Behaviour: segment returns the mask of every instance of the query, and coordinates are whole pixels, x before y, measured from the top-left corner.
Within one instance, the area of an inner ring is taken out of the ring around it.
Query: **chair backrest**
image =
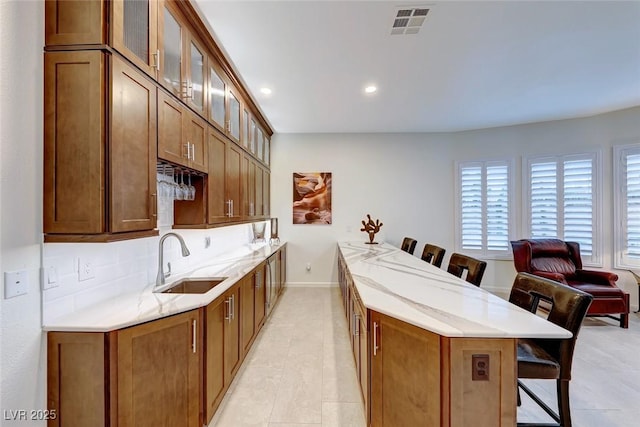
[[[432,264],[437,267],[440,267],[442,263],[446,250],[440,247],[433,245],[429,244],[425,244],[421,257],[421,259]]]
[[[405,237],[402,242],[401,249],[402,250],[410,254],[413,254],[416,246],[417,242],[416,240],[408,237]]]
[[[582,269],[582,264],[579,245],[577,242],[567,242],[557,239],[524,239],[511,242],[514,258],[514,263],[515,267],[518,272],[530,272],[539,271],[563,274],[566,278],[570,278],[574,276],[577,269]]]
[[[573,354],[577,337],[593,297],[589,294],[549,279],[527,273],[518,273],[514,281],[508,301],[536,314],[540,300],[548,302],[551,306],[548,313],[547,320],[569,331],[573,334],[572,338],[566,339],[536,339],[536,343],[560,363],[560,379],[570,379]]]
[[[467,269],[466,281],[479,287],[486,267],[486,262],[458,253],[453,253],[450,258],[447,270],[450,273],[458,277],[462,277],[463,272]]]

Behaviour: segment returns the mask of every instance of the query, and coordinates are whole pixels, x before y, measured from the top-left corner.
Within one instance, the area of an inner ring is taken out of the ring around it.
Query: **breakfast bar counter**
[[[339,242],[338,247],[338,270],[344,305],[351,331],[352,343],[369,426],[421,425],[426,426],[514,426],[516,422],[516,396],[517,384],[516,342],[518,338],[570,338],[569,332],[482,289],[477,287],[391,245],[384,243],[373,245],[357,242]]]

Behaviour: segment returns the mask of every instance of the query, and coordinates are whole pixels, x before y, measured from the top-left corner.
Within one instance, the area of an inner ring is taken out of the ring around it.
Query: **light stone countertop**
[[[570,338],[570,332],[505,300],[448,273],[420,259],[386,243],[371,245],[360,242],[340,242],[338,245],[362,301],[367,308],[441,335],[449,337],[490,338]]]
[[[228,277],[225,280],[204,294],[154,293],[155,283],[145,287],[96,304],[83,310],[56,318],[43,326],[43,331],[92,332],[108,332],[196,309],[207,305],[223,294],[258,265],[287,244],[283,242],[279,245],[271,246],[267,244],[256,249],[246,247],[232,253],[217,257],[187,273],[173,276],[167,279],[167,284],[160,289],[168,288],[174,283],[185,278]]]

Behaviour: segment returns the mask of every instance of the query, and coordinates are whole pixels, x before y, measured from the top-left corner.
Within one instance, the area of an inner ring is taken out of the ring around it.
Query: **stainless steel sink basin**
[[[218,277],[214,278],[188,278],[180,280],[167,289],[160,293],[171,293],[194,294],[201,294],[205,293],[224,281],[228,277]]]

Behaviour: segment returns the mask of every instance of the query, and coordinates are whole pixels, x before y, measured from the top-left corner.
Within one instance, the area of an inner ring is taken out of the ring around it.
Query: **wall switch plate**
[[[78,281],[85,281],[94,278],[95,274],[93,265],[91,261],[85,258],[79,258],[78,263]]]
[[[18,271],[10,272],[5,272],[5,289],[4,298],[7,299],[26,294],[28,290],[28,274],[26,270],[22,270]]]
[[[490,359],[488,354],[473,354],[472,357],[472,381],[489,381],[489,375]]]
[[[54,265],[44,269],[43,282],[43,290],[45,290],[59,286],[58,279],[57,269]]]

